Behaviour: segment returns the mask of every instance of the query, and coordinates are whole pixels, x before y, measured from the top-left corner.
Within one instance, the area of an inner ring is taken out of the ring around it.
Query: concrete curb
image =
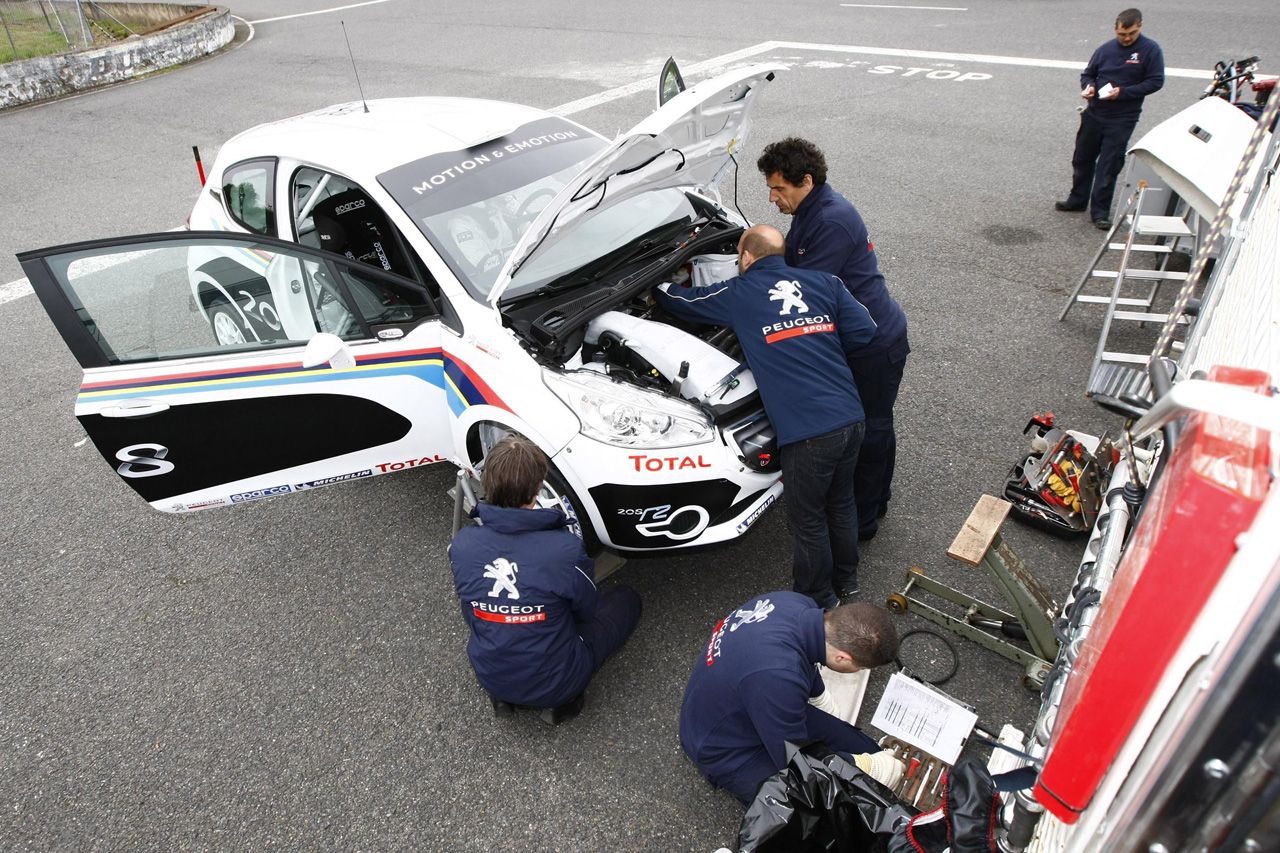
[[[234,25],[228,8],[208,7],[210,11],[162,30],[128,38],[113,45],[81,51],[16,61],[0,65],[0,110],[58,97],[118,82],[190,61],[214,52],[231,42],[234,36]],[[205,7],[200,6],[158,3],[153,5],[169,13],[168,20]]]

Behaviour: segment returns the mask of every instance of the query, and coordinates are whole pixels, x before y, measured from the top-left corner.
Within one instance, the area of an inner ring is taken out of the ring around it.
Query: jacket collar
[[[559,508],[540,508],[532,509],[499,507],[483,502],[478,504],[473,514],[478,517],[483,525],[501,533],[517,533],[541,530],[551,530],[565,527],[569,520]]]
[[[798,220],[809,215],[815,209],[821,205],[822,200],[826,198],[831,191],[830,185],[825,183],[815,187],[804,199],[797,208],[794,218]]]
[[[753,263],[748,272],[776,270],[780,270],[786,267],[785,257],[781,255],[770,255],[758,259]]]

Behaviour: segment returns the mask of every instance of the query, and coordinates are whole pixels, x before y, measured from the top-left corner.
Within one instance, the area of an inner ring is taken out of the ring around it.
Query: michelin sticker
[[[231,495],[230,500],[234,503],[246,502],[288,493],[292,492],[293,488],[288,485],[281,485],[252,491]]]
[[[744,532],[757,521],[776,499],[776,494],[770,494],[762,504],[745,519],[736,526],[736,530],[739,534]]]
[[[296,484],[292,487],[294,491],[302,491],[321,487],[340,482],[369,477],[373,475],[372,469],[365,469],[365,470],[333,476]]]

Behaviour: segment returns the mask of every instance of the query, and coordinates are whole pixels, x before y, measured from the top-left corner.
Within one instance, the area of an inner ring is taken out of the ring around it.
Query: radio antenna
[[[349,40],[345,26],[345,21],[340,20],[340,24],[342,28],[346,45],[352,64],[358,90],[360,94],[364,113],[370,112],[365,98],[355,62],[353,53],[350,46]]]

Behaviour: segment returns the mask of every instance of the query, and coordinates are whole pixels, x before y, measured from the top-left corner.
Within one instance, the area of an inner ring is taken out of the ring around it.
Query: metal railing
[[[91,0],[0,0],[0,63],[110,43],[136,33],[134,27],[118,18],[100,4]]]

